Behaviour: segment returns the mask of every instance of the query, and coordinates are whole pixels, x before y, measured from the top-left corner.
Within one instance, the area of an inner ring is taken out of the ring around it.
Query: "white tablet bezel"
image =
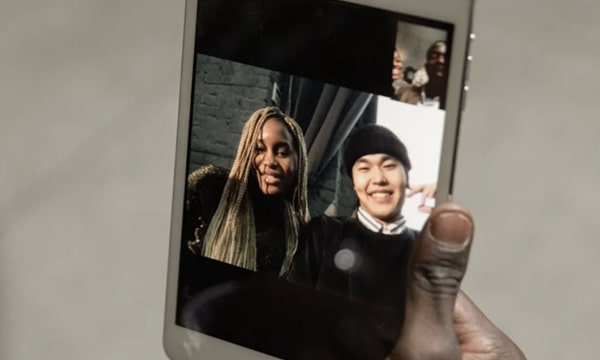
[[[197,0],[186,0],[183,45],[175,167],[169,253],[163,345],[168,357],[173,360],[194,359],[268,359],[273,357],[176,325],[176,312],[178,279],[184,196],[187,172],[186,166],[187,160],[188,142],[195,48]],[[459,125],[465,94],[465,87],[469,44],[472,37],[471,26],[474,0],[448,0],[444,1],[430,0],[425,1],[373,0],[339,0],[356,4],[454,24],[452,36],[452,58],[450,62],[447,94],[445,123],[442,144],[436,203],[445,202],[451,194],[452,179]]]

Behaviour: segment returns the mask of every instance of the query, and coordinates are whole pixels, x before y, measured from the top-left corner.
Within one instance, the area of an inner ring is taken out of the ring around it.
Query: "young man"
[[[376,125],[367,125],[354,132],[348,140],[344,153],[344,163],[358,199],[358,206],[353,216],[347,219],[332,218],[327,216],[315,217],[306,228],[289,275],[288,279],[327,293],[338,295],[351,300],[364,312],[368,312],[376,325],[369,329],[373,340],[380,343],[383,357],[389,352],[399,335],[402,322],[406,293],[406,284],[408,263],[418,232],[408,228],[401,212],[408,184],[408,175],[411,165],[405,145],[387,128]]]
[[[349,139],[344,152],[344,163],[358,199],[358,207],[353,216],[347,219],[341,219],[324,216],[314,218],[306,229],[288,278],[323,291],[340,295],[384,308],[401,309],[404,302],[406,271],[408,260],[418,232],[406,227],[406,222],[401,212],[408,183],[408,172],[411,166],[406,147],[389,129],[375,125],[368,125],[355,132]]]
[[[431,358],[456,359],[468,356],[473,359],[526,359],[516,344],[489,321],[459,288],[466,266],[473,234],[473,222],[469,212],[455,204],[442,204],[433,211],[421,234],[407,227],[401,212],[408,185],[408,174],[411,164],[404,144],[388,129],[375,125],[367,125],[351,135],[344,152],[344,162],[358,199],[358,206],[353,216],[347,219],[340,219],[323,216],[315,218],[309,224],[302,239],[288,278],[320,291],[350,299],[354,306],[348,306],[342,299],[338,308],[331,308],[330,313],[319,313],[319,318],[335,318],[339,323],[332,341],[341,338],[352,339],[351,342],[339,340],[339,351],[345,350],[346,358],[361,358],[404,360]]]

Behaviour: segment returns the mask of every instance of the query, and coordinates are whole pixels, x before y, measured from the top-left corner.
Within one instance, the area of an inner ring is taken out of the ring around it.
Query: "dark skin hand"
[[[460,289],[460,283],[465,273],[473,237],[474,226],[471,214],[459,205],[448,203],[436,207],[432,212],[416,244],[410,261],[405,318],[402,330],[402,335],[387,360],[497,360],[504,359],[526,360],[525,355],[513,341],[492,323]]]

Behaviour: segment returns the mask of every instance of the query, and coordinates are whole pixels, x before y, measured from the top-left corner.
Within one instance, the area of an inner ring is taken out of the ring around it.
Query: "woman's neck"
[[[268,227],[277,224],[283,224],[284,205],[285,201],[283,196],[271,195],[267,195],[262,192],[255,181],[251,181],[249,185],[249,192],[252,203],[256,225],[266,226]]]

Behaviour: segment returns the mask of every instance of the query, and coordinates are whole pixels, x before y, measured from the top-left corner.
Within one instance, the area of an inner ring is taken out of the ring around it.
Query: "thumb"
[[[431,359],[445,359],[452,360],[461,358],[461,353],[454,329],[453,318],[455,300],[467,265],[474,229],[471,215],[467,210],[456,204],[447,203],[434,208],[415,244],[409,264],[405,313],[401,336],[390,357],[396,360]]]

